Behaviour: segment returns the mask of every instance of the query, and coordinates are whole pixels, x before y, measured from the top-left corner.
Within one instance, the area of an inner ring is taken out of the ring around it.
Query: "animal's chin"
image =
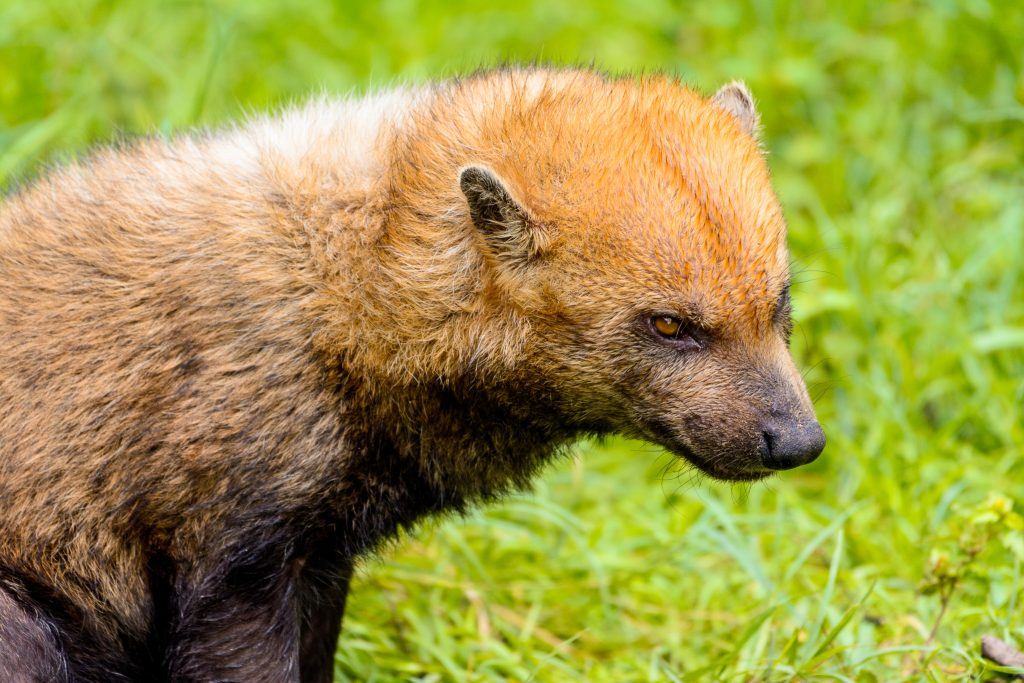
[[[655,421],[646,424],[643,434],[648,440],[658,444],[676,456],[692,465],[704,474],[716,480],[733,482],[756,481],[777,473],[764,467],[759,460],[738,459],[734,460],[705,457],[691,448],[671,429],[665,425]]]
[[[738,466],[733,464],[727,465],[703,459],[693,453],[688,449],[682,449],[675,447],[669,449],[673,454],[691,464],[703,473],[716,480],[733,482],[758,481],[776,473],[763,467],[758,464],[749,466]]]

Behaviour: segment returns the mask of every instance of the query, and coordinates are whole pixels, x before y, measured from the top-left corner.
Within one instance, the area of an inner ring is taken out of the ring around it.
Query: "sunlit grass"
[[[993,527],[942,610],[941,598],[921,590],[962,551],[974,508],[999,490],[1024,507],[1024,169],[1024,7],[1009,2],[849,3],[751,1],[744,3],[497,1],[343,3],[313,2],[0,2],[0,186],[24,182],[55,161],[116,137],[219,124],[321,90],[344,93],[451,74],[510,59],[589,62],[614,70],[669,70],[706,91],[733,77],[747,79],[759,101],[771,166],[791,226],[797,326],[794,342],[830,441],[819,463],[750,488],[698,482],[645,445],[618,441],[579,447],[578,458],[553,466],[531,495],[426,528],[363,567],[353,593],[337,662],[342,680],[605,681],[806,680],[978,680],[985,677],[977,643],[984,632],[1024,645],[1021,533],[1004,524]]]

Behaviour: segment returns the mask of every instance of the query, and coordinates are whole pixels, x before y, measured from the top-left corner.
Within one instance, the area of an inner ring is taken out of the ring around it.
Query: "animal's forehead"
[[[633,148],[602,164],[615,172],[579,177],[574,187],[565,187],[568,207],[581,213],[575,234],[569,237],[597,255],[610,244],[619,243],[619,253],[630,257],[618,260],[632,268],[644,267],[654,285],[681,290],[687,283],[702,281],[702,288],[713,285],[717,292],[747,290],[748,298],[758,296],[773,297],[772,292],[786,276],[785,226],[776,196],[771,187],[766,165],[754,141],[738,136],[733,123],[714,112],[699,112],[691,121],[647,131],[642,135],[632,132]],[[566,223],[573,224],[572,217],[566,216]]]
[[[784,225],[776,197],[771,186],[767,166],[755,140],[745,133],[731,116],[707,101],[681,110],[662,106],[651,107],[648,121],[631,122],[630,126],[647,125],[647,135],[631,154],[623,154],[621,182],[635,186],[627,195],[635,205],[624,209],[651,214],[651,219],[669,229],[687,227],[692,231],[704,229],[699,238],[749,247],[751,239],[761,244],[783,238]],[[673,216],[690,219],[685,226],[672,221]],[[640,138],[635,131],[627,137]]]
[[[516,159],[514,175],[522,176],[518,186],[537,190],[537,208],[599,214],[624,222],[640,221],[655,232],[706,229],[700,237],[728,243],[773,242],[783,237],[784,225],[764,159],[756,141],[727,112],[688,89],[663,79],[638,83],[603,83],[574,95],[554,89],[548,99],[539,96],[525,114],[497,125]]]
[[[632,141],[632,146],[598,164],[615,172],[580,176],[577,183],[567,182],[568,205],[580,213],[578,223],[566,215],[566,224],[575,226],[566,237],[587,255],[586,260],[623,283],[630,283],[639,296],[700,313],[710,325],[753,325],[767,329],[780,292],[788,278],[788,256],[785,244],[785,225],[763,158],[755,142],[739,132],[735,123],[716,110],[702,109],[680,122],[663,113],[623,125],[622,138]]]

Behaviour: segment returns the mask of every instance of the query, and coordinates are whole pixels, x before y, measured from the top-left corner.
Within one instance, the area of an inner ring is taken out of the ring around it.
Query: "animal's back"
[[[303,500],[344,453],[345,441],[337,398],[326,390],[325,368],[317,362],[316,335],[324,295],[302,218],[319,207],[302,205],[303,184],[329,182],[307,168],[329,130],[301,133],[276,121],[258,121],[225,136],[145,141],[131,148],[100,152],[83,164],[60,170],[0,206],[0,444],[0,572],[17,579],[17,591],[33,592],[33,586],[56,586],[69,621],[102,625],[97,635],[116,639],[144,632],[153,612],[153,554],[182,569],[197,558],[219,556],[237,540],[228,529],[258,529],[257,518],[246,524],[256,498],[265,517],[289,514],[290,500]],[[360,149],[328,148],[358,168],[334,167],[332,197],[358,205],[366,195],[367,142]],[[337,105],[330,122],[345,124],[344,105]],[[317,119],[316,105],[289,115]],[[320,451],[323,462],[293,456]],[[362,133],[374,128],[364,112]],[[305,188],[322,199],[321,188]]]

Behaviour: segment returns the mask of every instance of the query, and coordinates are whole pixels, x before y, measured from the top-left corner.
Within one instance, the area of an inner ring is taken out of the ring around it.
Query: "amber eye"
[[[659,315],[648,318],[649,330],[665,343],[680,351],[691,352],[701,351],[704,347],[701,335],[678,318],[670,315]]]
[[[653,325],[657,332],[663,336],[673,338],[677,336],[682,326],[681,320],[668,316],[660,316],[653,318]]]

